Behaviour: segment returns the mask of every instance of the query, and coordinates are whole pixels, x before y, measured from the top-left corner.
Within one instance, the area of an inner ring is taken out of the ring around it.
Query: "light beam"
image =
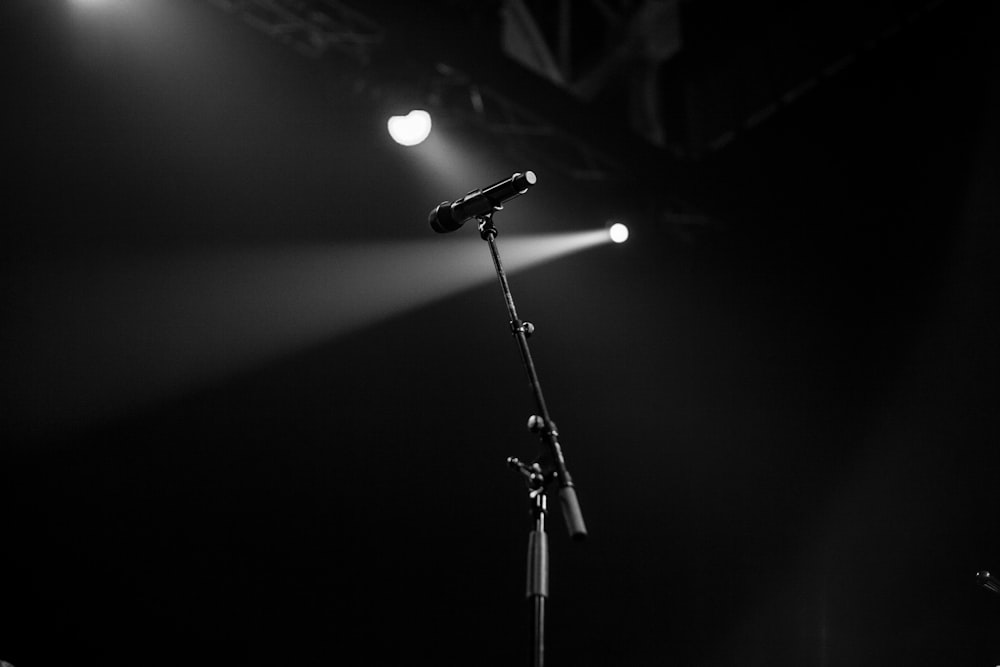
[[[402,314],[496,278],[486,245],[473,233],[465,238],[394,243],[248,249],[228,252],[189,252],[166,255],[49,259],[6,266],[3,278],[14,300],[8,312],[7,347],[2,351],[6,376],[6,429],[48,429],[89,422],[178,393]],[[609,241],[604,229],[590,232],[501,238],[499,244],[507,272],[514,273]]]

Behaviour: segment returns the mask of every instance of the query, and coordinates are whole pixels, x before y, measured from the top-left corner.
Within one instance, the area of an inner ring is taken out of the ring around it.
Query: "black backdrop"
[[[203,4],[174,5],[180,23],[145,27],[148,43],[89,25],[63,3],[17,3],[5,7],[5,66],[4,383],[0,658],[16,664],[519,664],[524,648],[523,572],[527,519],[523,488],[502,460],[537,451],[523,425],[532,408],[495,284],[485,283],[374,323],[306,337],[227,366],[216,359],[253,338],[253,326],[192,326],[122,338],[115,327],[140,318],[160,292],[121,292],[166,252],[198,250],[210,259],[234,248],[325,247],[426,240],[425,211],[451,193],[385,141],[372,108],[327,83],[325,65],[304,60]],[[568,542],[557,519],[552,522],[551,664],[829,665],[996,663],[1000,599],[976,587],[974,573],[1000,564],[995,514],[997,211],[996,59],[985,17],[949,7],[696,167],[722,225],[686,244],[652,221],[633,220],[634,242],[577,253],[511,276],[519,309],[540,328],[532,346],[593,535],[583,546]],[[595,198],[542,181],[519,205],[547,232],[597,227]],[[344,308],[370,297],[364,273],[331,297]],[[197,381],[157,384],[179,358]],[[210,286],[193,279],[166,292],[194,298]],[[524,167],[498,161],[484,171],[497,177]],[[103,35],[83,44],[76,29]]]

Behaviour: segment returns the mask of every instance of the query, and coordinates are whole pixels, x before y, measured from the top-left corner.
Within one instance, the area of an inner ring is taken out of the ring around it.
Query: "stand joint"
[[[519,334],[523,334],[526,338],[531,337],[535,330],[535,325],[527,321],[513,320],[509,323],[512,334],[516,335]]]
[[[491,212],[482,216],[478,216],[479,223],[478,228],[481,238],[485,241],[493,241],[498,235],[498,231],[493,222]]]
[[[507,457],[507,463],[509,467],[521,473],[530,491],[529,496],[533,498],[544,494],[547,485],[550,480],[550,476],[546,474],[538,462],[533,462],[528,464],[515,457]]]

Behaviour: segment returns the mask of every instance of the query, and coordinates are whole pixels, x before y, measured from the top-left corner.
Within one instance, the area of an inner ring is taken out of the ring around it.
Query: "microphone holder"
[[[567,469],[556,426],[548,411],[528,344],[528,338],[534,331],[534,324],[519,319],[496,243],[498,232],[492,220],[492,214],[478,216],[480,236],[488,245],[504,298],[509,317],[509,326],[518,346],[522,363],[528,377],[537,412],[528,419],[528,429],[539,436],[544,448],[543,454],[534,463],[526,464],[515,458],[507,458],[508,465],[522,474],[528,486],[533,525],[529,538],[526,594],[531,612],[531,667],[544,667],[544,642],[545,608],[548,592],[548,575],[549,565],[545,519],[547,512],[546,493],[548,486],[557,485],[561,510],[570,536],[576,541],[586,538],[587,531],[577,499],[573,482]]]

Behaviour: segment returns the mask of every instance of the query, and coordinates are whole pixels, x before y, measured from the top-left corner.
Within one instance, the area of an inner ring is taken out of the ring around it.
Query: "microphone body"
[[[432,229],[439,233],[455,231],[471,218],[485,215],[501,208],[505,202],[527,192],[528,188],[536,184],[537,178],[533,172],[527,171],[523,173],[518,172],[506,179],[482,189],[472,191],[464,197],[453,202],[442,202],[430,212],[428,220]]]

